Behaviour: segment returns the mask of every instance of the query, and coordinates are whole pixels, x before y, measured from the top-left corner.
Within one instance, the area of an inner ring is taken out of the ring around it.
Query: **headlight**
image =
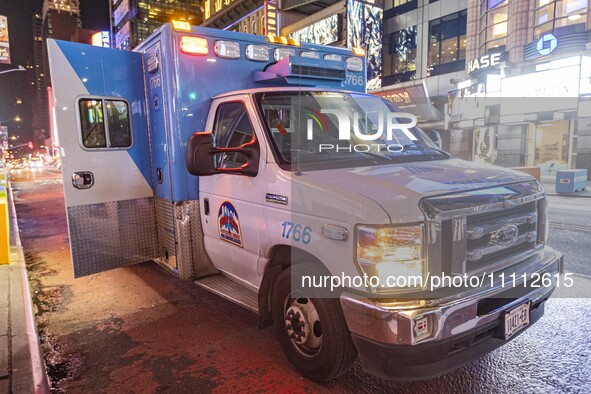
[[[394,227],[375,227],[362,225],[357,227],[357,261],[362,273],[371,276],[378,276],[380,283],[380,289],[375,290],[384,291],[394,287],[420,287],[422,282],[419,278],[423,278],[426,273],[426,261],[423,251],[423,225]]]

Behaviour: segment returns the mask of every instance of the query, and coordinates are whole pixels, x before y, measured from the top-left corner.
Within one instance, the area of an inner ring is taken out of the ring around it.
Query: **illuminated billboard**
[[[279,31],[278,20],[278,10],[277,8],[278,0],[265,0],[264,5],[264,13],[265,27],[264,34],[266,35],[270,34],[277,35]]]
[[[130,31],[130,21],[127,21],[123,26],[117,33],[115,36],[115,48],[126,50],[129,45],[129,40],[131,32]]]
[[[326,45],[330,44],[339,40],[338,34],[339,30],[338,15],[334,14],[311,25],[305,27],[290,34],[290,37],[298,40],[304,42]]]
[[[367,59],[367,89],[369,90],[381,87],[382,67],[382,30],[383,10],[373,4],[355,0],[347,0],[347,36],[347,45],[349,48],[360,47],[366,51]]]
[[[129,11],[129,0],[123,0],[115,9],[113,13],[113,15],[114,25],[117,26],[128,13]]]
[[[221,13],[226,11],[231,7],[233,7],[241,1],[238,0],[203,0],[203,20],[206,21],[210,19],[214,16]]]
[[[92,35],[91,40],[91,44],[94,46],[106,47],[110,47],[110,32],[108,31],[101,31],[103,32],[98,32]]]
[[[11,63],[10,57],[9,42],[9,35],[7,17],[0,14],[0,63],[7,64]]]

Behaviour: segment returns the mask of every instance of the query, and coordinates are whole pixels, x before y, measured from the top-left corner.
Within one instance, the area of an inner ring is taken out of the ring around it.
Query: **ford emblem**
[[[510,224],[502,227],[491,234],[490,241],[491,244],[501,246],[508,246],[515,242],[519,234],[519,230],[517,226],[512,224]]]

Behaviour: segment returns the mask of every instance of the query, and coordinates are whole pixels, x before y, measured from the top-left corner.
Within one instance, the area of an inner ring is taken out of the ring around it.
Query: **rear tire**
[[[298,276],[305,275],[324,275],[315,265],[306,263],[292,266],[281,272],[274,283],[271,302],[274,328],[281,346],[288,359],[302,375],[315,382],[324,382],[335,378],[345,373],[350,367],[356,357],[357,353],[345,320],[338,298],[309,298],[300,293],[291,293],[291,281],[292,275]]]

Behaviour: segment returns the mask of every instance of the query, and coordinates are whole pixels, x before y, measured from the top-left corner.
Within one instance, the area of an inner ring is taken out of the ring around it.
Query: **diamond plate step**
[[[217,274],[195,280],[194,283],[199,286],[230,301],[242,306],[254,312],[258,312],[258,298],[256,293],[244,287],[221,274]]]

